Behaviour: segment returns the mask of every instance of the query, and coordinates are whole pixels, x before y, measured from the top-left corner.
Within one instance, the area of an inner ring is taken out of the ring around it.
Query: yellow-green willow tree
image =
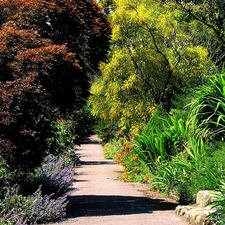
[[[201,46],[193,44],[190,30],[198,27],[197,21],[186,21],[182,12],[173,7],[158,3],[153,0],[115,0],[113,3],[113,12],[109,15],[109,19],[112,25],[111,51],[108,57],[108,63],[101,63],[101,71],[102,75],[93,83],[91,90],[91,95],[89,102],[93,108],[93,113],[100,116],[103,120],[110,120],[115,121],[120,129],[125,130],[134,134],[140,131],[145,125],[151,116],[157,104],[161,104],[163,108],[169,111],[170,107],[171,96],[184,89],[202,82],[202,77],[206,76],[211,63],[208,57],[208,51]]]

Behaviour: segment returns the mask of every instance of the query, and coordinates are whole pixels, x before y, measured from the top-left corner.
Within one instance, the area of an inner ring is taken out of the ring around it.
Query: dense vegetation
[[[41,223],[62,218],[66,212],[67,196],[71,184],[74,171],[73,167],[77,159],[74,153],[74,144],[90,132],[92,119],[89,115],[89,108],[85,106],[89,92],[90,82],[94,75],[99,72],[99,62],[105,59],[109,46],[109,35],[111,29],[103,14],[102,10],[96,2],[91,0],[81,1],[30,0],[26,1],[22,0],[6,0],[0,2],[0,146],[0,224],[28,224]],[[83,126],[87,122],[90,126]]]
[[[1,225],[42,223],[61,219],[65,216],[68,192],[70,191],[72,179],[77,158],[74,152],[74,145],[92,130],[90,124],[94,124],[98,117],[98,123],[95,129],[105,145],[105,155],[124,165],[125,170],[120,178],[125,181],[135,181],[148,183],[152,189],[176,197],[181,203],[191,203],[199,189],[225,190],[225,153],[224,135],[225,127],[225,71],[224,67],[225,57],[225,4],[223,0],[196,0],[192,1],[168,0],[103,0],[97,1],[57,0],[6,0],[0,2],[0,193],[0,221]],[[224,224],[224,194],[213,205],[217,209],[210,219],[217,224]]]
[[[112,31],[110,49],[107,62],[101,63],[101,75],[93,82],[89,99],[93,115],[97,115],[99,119],[97,130],[105,145],[105,155],[124,165],[125,169],[121,179],[125,181],[135,181],[148,183],[152,189],[174,196],[182,203],[189,203],[193,202],[198,191],[203,189],[220,190],[224,193],[224,184],[225,178],[224,169],[225,159],[224,155],[225,147],[224,141],[225,123],[225,77],[224,62],[225,26],[224,1],[220,0],[188,1],[171,0],[167,1],[155,0],[103,0],[99,2],[105,7],[104,11],[112,25]],[[217,210],[210,218],[216,224],[224,224],[224,194],[213,204]]]

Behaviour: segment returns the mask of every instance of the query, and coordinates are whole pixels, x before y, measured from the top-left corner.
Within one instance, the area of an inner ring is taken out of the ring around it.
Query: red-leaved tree
[[[48,140],[53,136],[54,128],[53,123],[58,118],[66,117],[71,113],[74,108],[79,109],[85,102],[88,95],[90,76],[98,71],[98,66],[100,61],[104,60],[109,47],[110,26],[105,19],[101,9],[94,1],[87,0],[83,1],[73,0],[18,0],[14,1],[10,0],[0,0],[0,117],[0,152],[12,169],[17,168],[28,170],[40,164],[43,156],[47,154],[50,148]]]

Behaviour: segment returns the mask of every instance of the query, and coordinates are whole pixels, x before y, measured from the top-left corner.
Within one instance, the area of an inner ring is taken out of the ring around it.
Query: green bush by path
[[[225,70],[223,70],[221,74],[213,77],[208,85],[203,86],[194,94],[194,99],[190,105],[191,107],[191,116],[195,118],[196,121],[202,130],[206,130],[205,138],[221,140],[224,139],[225,127]]]

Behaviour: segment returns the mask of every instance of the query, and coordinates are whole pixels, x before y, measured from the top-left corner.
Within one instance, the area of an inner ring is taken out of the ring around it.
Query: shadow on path
[[[85,165],[114,165],[115,163],[111,161],[80,161],[78,165],[78,166]]]
[[[85,139],[84,139],[80,141],[80,145],[85,144],[100,144],[100,140],[90,139],[91,138],[87,138]]]
[[[164,200],[160,199],[151,199],[143,197],[121,196],[108,196],[100,195],[102,196],[90,195],[84,195],[80,196],[69,196],[69,203],[67,209],[67,218],[81,217],[88,216],[99,216],[120,215],[139,214],[152,213],[153,211],[166,210],[174,210],[177,204],[169,202],[165,202]]]

